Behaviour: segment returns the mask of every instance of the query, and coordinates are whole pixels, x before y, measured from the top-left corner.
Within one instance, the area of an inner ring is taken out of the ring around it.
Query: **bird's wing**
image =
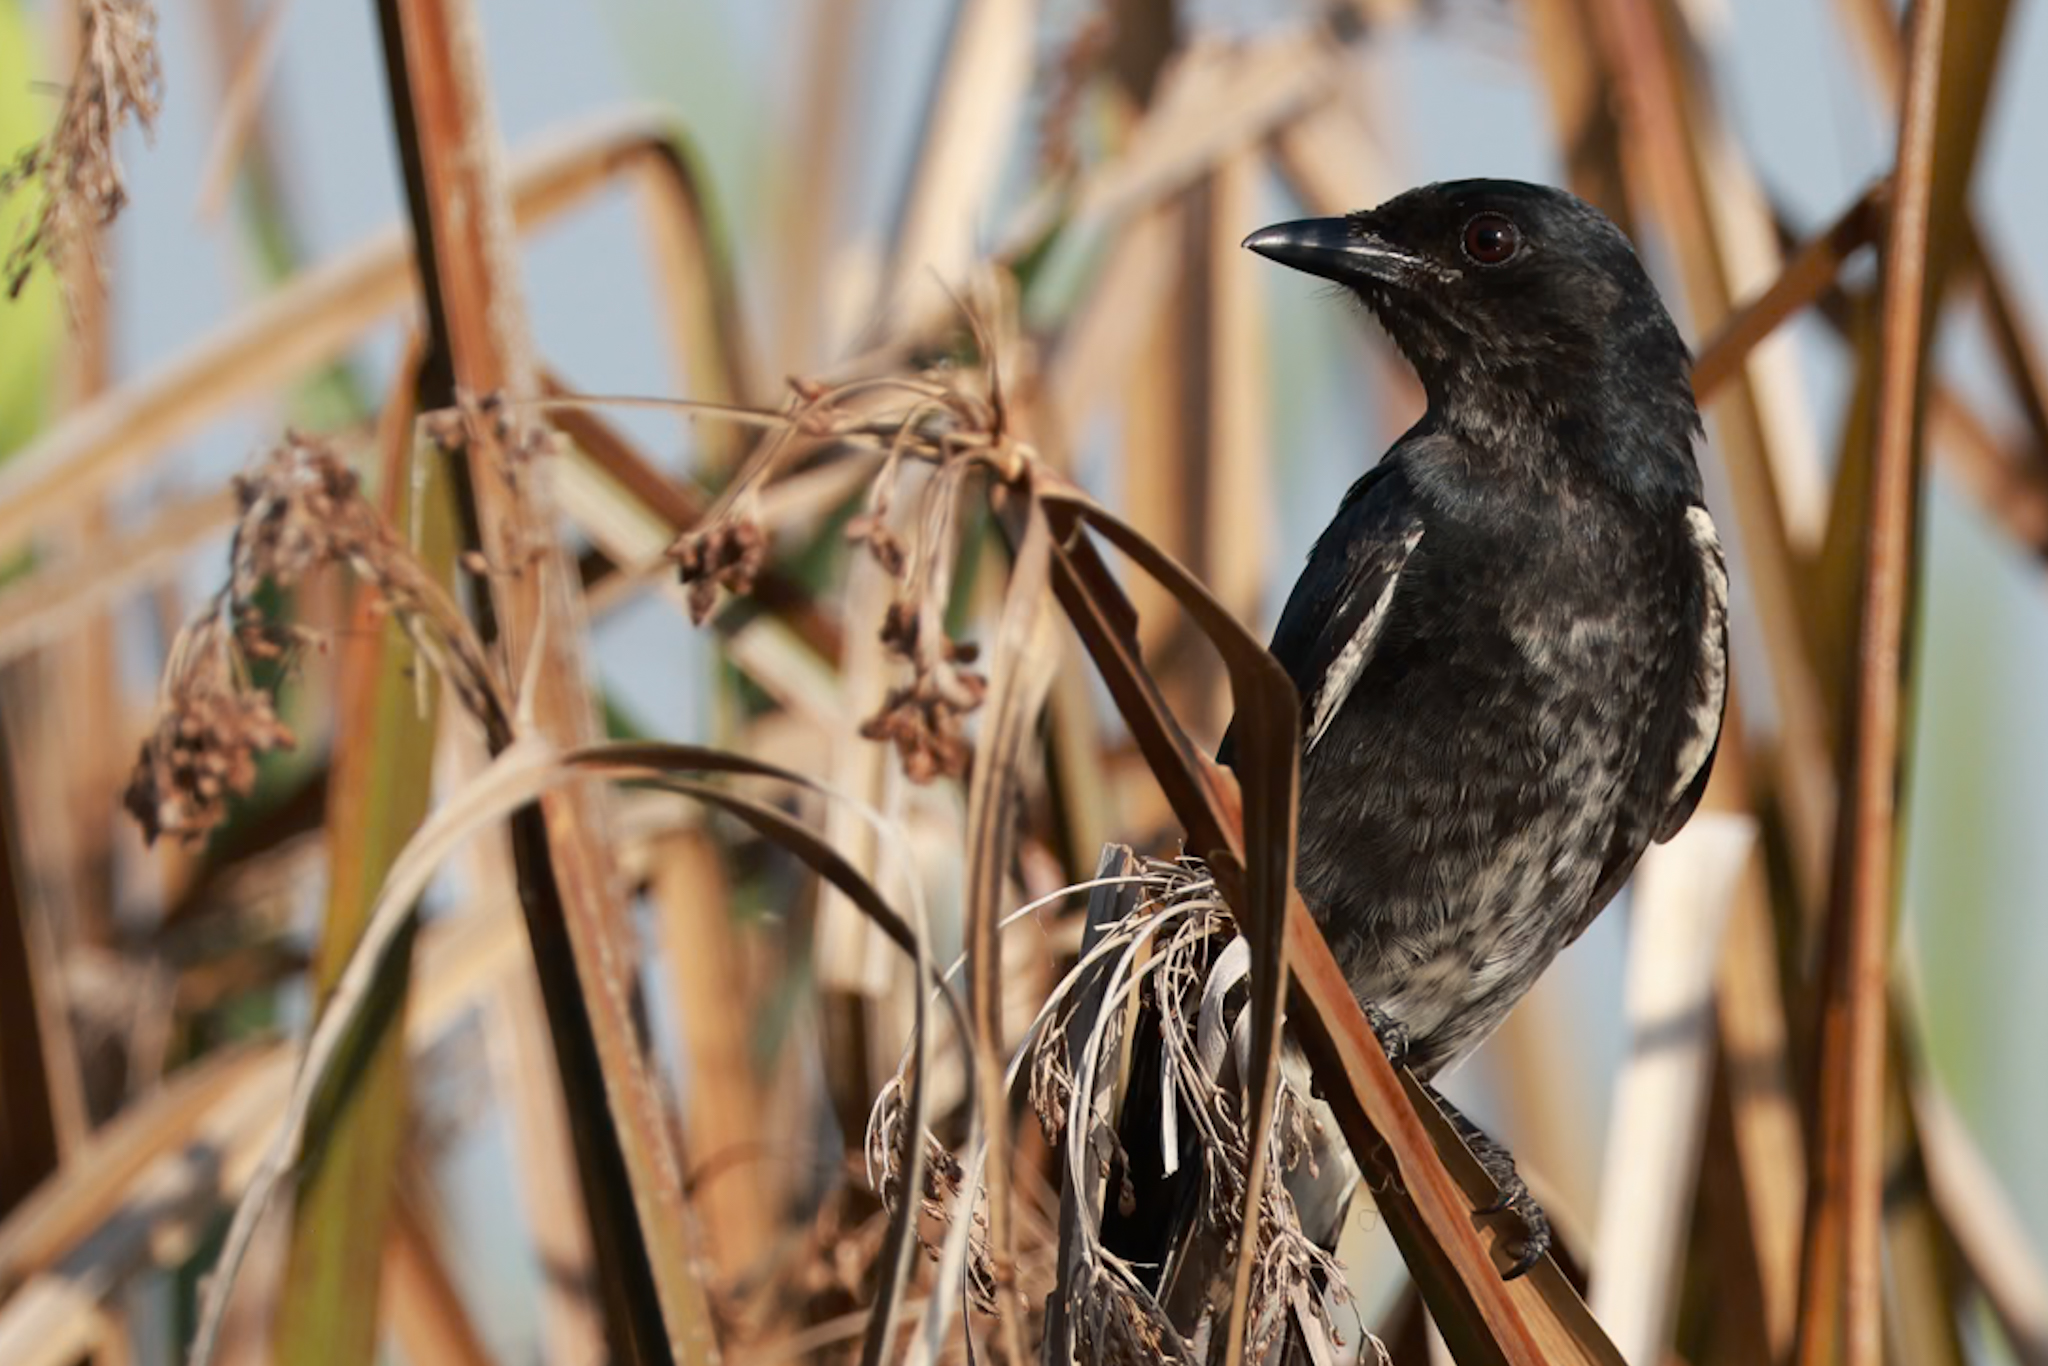
[[[1282,615],[1271,649],[1290,673],[1303,700],[1304,752],[1314,749],[1364,671],[1386,624],[1401,573],[1422,537],[1422,524],[1405,479],[1381,466],[1356,484],[1338,515],[1319,542]]]
[[[1363,672],[1388,617],[1400,573],[1422,537],[1422,521],[1406,479],[1393,464],[1382,463],[1353,485],[1328,529],[1321,535],[1288,599],[1269,648],[1290,675],[1303,702],[1304,752],[1313,749]],[[1226,734],[1218,761],[1232,762],[1235,735]]]
[[[1712,519],[1704,507],[1695,505],[1687,511],[1686,526],[1692,549],[1700,558],[1704,591],[1698,610],[1699,641],[1688,683],[1687,710],[1674,751],[1666,810],[1654,837],[1661,843],[1675,835],[1693,813],[1705,788],[1717,750],[1726,701],[1727,667],[1727,575],[1722,551]]]

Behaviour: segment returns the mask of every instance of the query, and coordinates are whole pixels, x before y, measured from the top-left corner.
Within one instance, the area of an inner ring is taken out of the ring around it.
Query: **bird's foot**
[[[1523,1226],[1523,1236],[1515,1262],[1503,1274],[1503,1280],[1514,1280],[1530,1271],[1549,1251],[1553,1241],[1550,1223],[1541,1205],[1533,1198],[1508,1149],[1481,1129],[1431,1087],[1432,1094],[1495,1187],[1497,1194],[1495,1201],[1476,1212],[1482,1216],[1513,1214]]]
[[[1530,1271],[1550,1250],[1552,1234],[1547,1214],[1531,1194],[1516,1169],[1512,1158],[1505,1149],[1489,1141],[1490,1152],[1482,1152],[1475,1145],[1475,1153],[1497,1189],[1497,1200],[1479,1211],[1481,1215],[1512,1214],[1522,1223],[1523,1235],[1516,1261],[1503,1275],[1504,1280],[1514,1280]]]
[[[1405,1061],[1409,1052],[1411,1038],[1407,1027],[1375,1004],[1368,1002],[1363,1007],[1368,1023],[1386,1055],[1390,1065],[1398,1069]]]

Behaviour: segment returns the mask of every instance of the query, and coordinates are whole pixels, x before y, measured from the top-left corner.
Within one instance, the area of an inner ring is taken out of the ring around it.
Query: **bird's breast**
[[[1660,714],[1680,704],[1671,643],[1679,589],[1662,567],[1671,557],[1653,536],[1594,536],[1595,554],[1553,539],[1464,540],[1430,530],[1404,572],[1371,660],[1303,765],[1300,881],[1362,997],[1378,1000],[1435,1049],[1476,1042],[1576,931],[1616,838],[1641,794]]]

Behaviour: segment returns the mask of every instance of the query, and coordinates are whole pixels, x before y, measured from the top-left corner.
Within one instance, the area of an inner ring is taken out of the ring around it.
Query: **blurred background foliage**
[[[1021,322],[1016,361],[1052,462],[1183,560],[1261,635],[1343,490],[1416,415],[1414,384],[1354,308],[1234,251],[1243,233],[1278,218],[1366,206],[1413,183],[1476,174],[1569,183],[1625,219],[1697,349],[1895,162],[1903,12],[1878,0],[1002,0],[604,0],[477,6],[495,121],[517,179],[553,155],[671,137],[702,214],[677,213],[625,152],[523,224],[515,272],[548,375],[585,392],[782,402],[784,378],[972,353],[938,280]],[[418,311],[400,274],[337,275],[409,220],[377,5],[164,0],[155,15],[167,90],[152,137],[121,133],[129,204],[98,241],[102,280],[77,255],[0,309],[0,504],[4,644],[7,970],[0,1007],[0,1363],[180,1360],[197,1284],[288,1076],[272,1039],[309,1021],[313,972],[330,981],[339,660],[377,626],[335,575],[273,593],[317,637],[278,701],[298,740],[205,844],[144,846],[118,805],[174,628],[223,578],[228,479],[290,426],[336,435],[379,498],[393,490],[389,412],[408,415]],[[1922,508],[1896,962],[1906,1072],[1947,1098],[1988,1181],[1969,1198],[2007,1233],[2003,1318],[1974,1309],[1979,1253],[1940,1239],[1966,1361],[2048,1361],[2038,1259],[2048,1225],[2047,1102],[2038,1040],[2048,1037],[2048,861],[2038,775],[2048,769],[2047,452],[2047,265],[2030,247],[2048,212],[2048,6],[1949,3],[1998,20],[1969,206],[1999,296],[1961,280],[1934,336],[1935,418]],[[677,804],[610,800],[653,1051],[730,1360],[767,1362],[857,1351],[882,1216],[858,1166],[859,1125],[909,1030],[909,974],[770,843]],[[518,900],[504,837],[460,856],[431,891],[411,1010],[414,1062],[369,1259],[353,1335],[275,1321],[291,1221],[266,1225],[224,1341],[234,1359],[344,1359],[374,1343],[391,1361],[597,1362],[605,1351],[549,1023],[506,909]],[[603,417],[667,484],[652,498],[576,484],[561,532],[590,592],[589,664],[608,733],[718,744],[818,775],[886,811],[908,835],[941,962],[962,948],[964,783],[913,789],[856,729],[893,676],[871,637],[886,585],[844,542],[857,487],[823,459],[785,484],[773,558],[810,614],[731,608],[710,633],[691,628],[659,549],[729,479],[745,443],[719,424],[626,408]],[[1851,330],[1874,312],[1879,271],[1866,248],[1749,359],[1749,394],[1710,405],[1710,496],[1734,546],[1744,737],[1767,841],[1779,952],[1798,940],[1798,791],[1833,784],[1841,749],[1802,750],[1774,618],[1800,620],[1836,726],[1848,713],[1845,599],[1828,588],[1833,479],[1865,458]],[[1604,1221],[1615,1080],[1629,1060],[1629,911],[1603,916],[1449,1091],[1522,1156],[1581,1254]],[[1067,640],[1007,907],[1087,876],[1103,838],[1171,849],[1175,817]],[[80,33],[73,0],[0,0],[0,157],[40,136],[57,111]],[[1151,662],[1198,746],[1212,746],[1229,712],[1219,673],[1165,594],[1131,584]],[[1707,222],[1688,226],[1645,67],[1614,70],[1610,31],[1637,15],[1667,38]],[[1408,1362],[1400,1268],[1369,1217],[1345,1246],[1363,1311]],[[987,640],[1008,564],[986,519],[964,537],[952,633]],[[446,795],[483,765],[479,736],[449,724],[385,780]],[[1698,1270],[1675,1284],[1666,1360],[1745,1360],[1702,1324],[1716,1283]],[[1075,902],[1012,965],[1023,1020],[1078,942]],[[1731,484],[1769,469],[1793,577],[1756,573],[1757,530]],[[853,819],[809,798],[794,807],[897,897],[908,885]],[[1784,967],[1797,1081],[1814,980]],[[153,1194],[165,1153],[219,1176]],[[1888,1360],[1917,1363],[1915,1330],[1894,1306]],[[27,191],[0,205],[0,239],[13,243],[34,203]],[[269,333],[251,323],[284,300],[313,322]],[[123,1235],[93,1192],[125,1202],[148,1236]],[[1718,254],[1720,302],[1700,282],[1704,241]],[[325,277],[348,285],[322,301],[289,291]]]

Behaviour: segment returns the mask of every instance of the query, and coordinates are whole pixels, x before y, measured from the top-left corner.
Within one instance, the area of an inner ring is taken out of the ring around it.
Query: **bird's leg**
[[[1484,1216],[1505,1212],[1514,1214],[1523,1225],[1524,1237],[1521,1251],[1514,1265],[1504,1273],[1504,1280],[1514,1280],[1533,1268],[1547,1254],[1553,1240],[1548,1217],[1529,1191],[1508,1149],[1475,1124],[1428,1082],[1423,1084],[1489,1177],[1498,1192],[1496,1201],[1478,1212]]]
[[[1386,1055],[1390,1065],[1397,1069],[1401,1067],[1407,1058],[1411,1040],[1407,1027],[1373,1003],[1365,1002],[1363,1008],[1368,1023]]]

